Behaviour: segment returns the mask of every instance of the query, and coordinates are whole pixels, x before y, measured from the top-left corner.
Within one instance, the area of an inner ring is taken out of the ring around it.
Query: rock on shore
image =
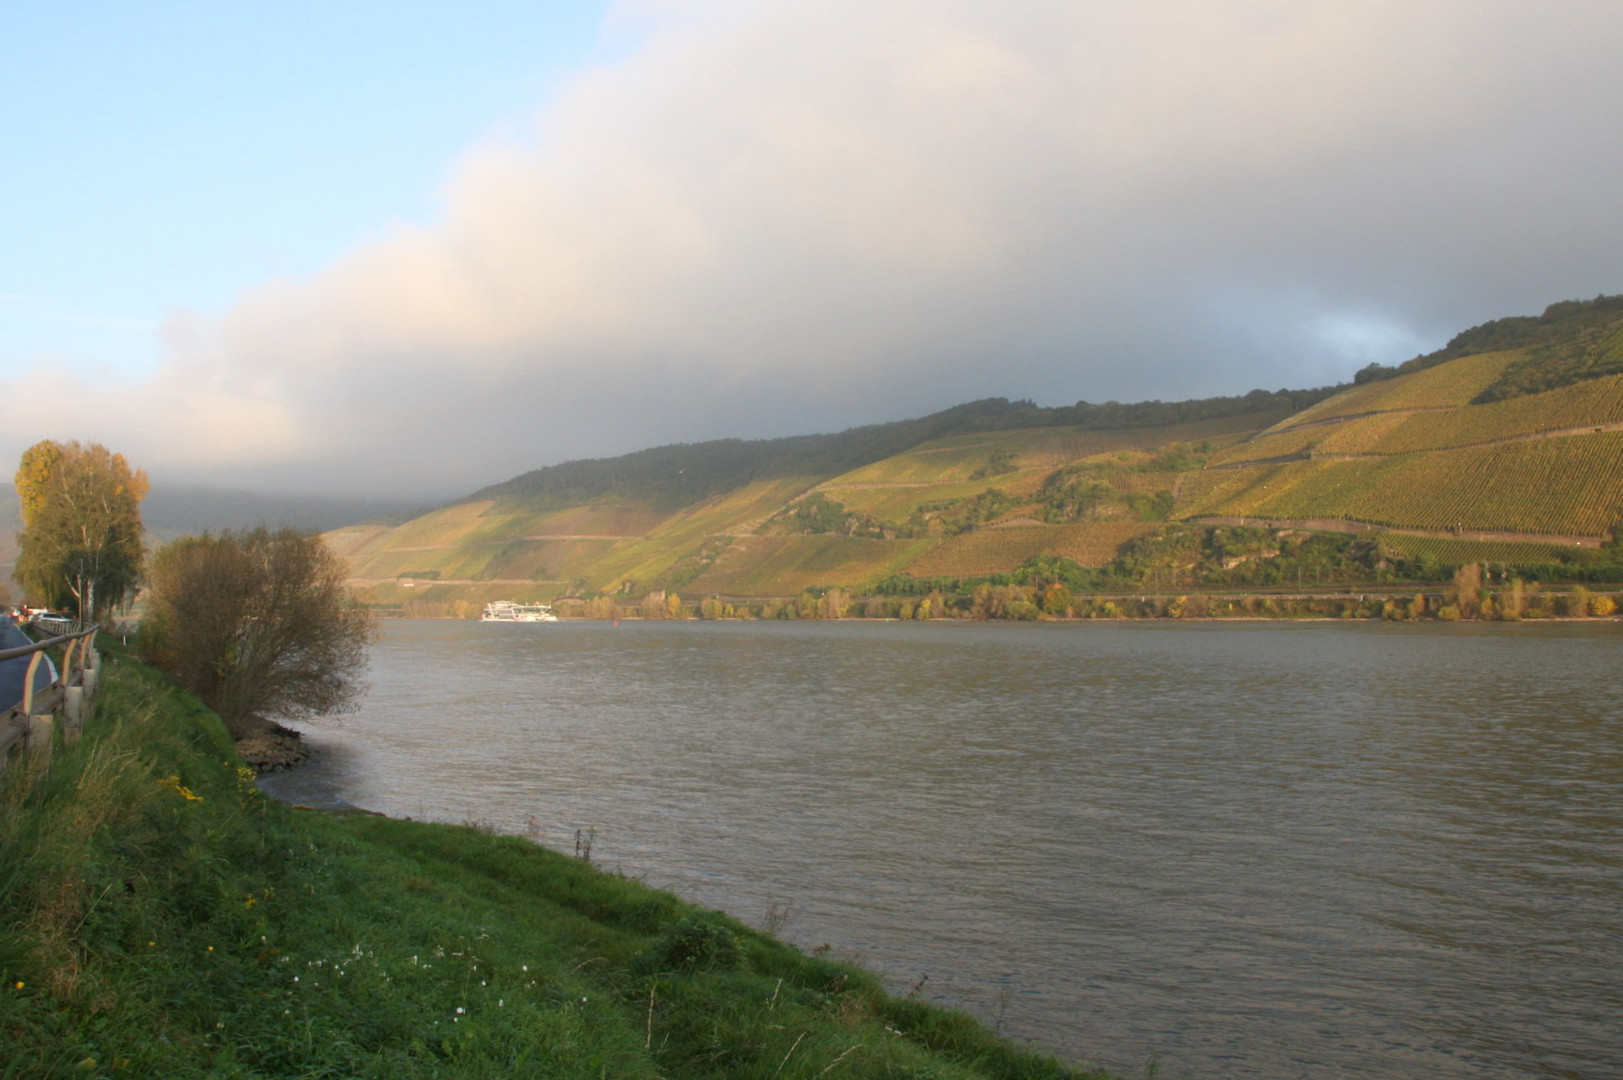
[[[236,749],[249,766],[260,774],[294,768],[308,760],[311,752],[303,745],[300,733],[277,724],[269,724],[264,731],[249,735],[236,741]]]

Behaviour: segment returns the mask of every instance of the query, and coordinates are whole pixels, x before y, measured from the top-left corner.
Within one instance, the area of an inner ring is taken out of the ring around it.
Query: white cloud
[[[266,284],[219,321],[176,320],[168,363],[150,384],[77,387],[87,419],[152,467],[203,474],[256,465],[308,485],[472,487],[548,461],[677,439],[809,429],[913,414],[989,393],[1058,401],[1230,392],[1348,375],[1382,345],[1438,340],[1469,322],[1623,286],[1622,154],[1608,133],[1623,99],[1623,78],[1608,52],[1623,24],[1617,4],[1399,3],[1394,0],[1158,0],[1129,4],[985,0],[784,3],[647,3],[620,8],[613,24],[636,40],[619,62],[581,75],[539,114],[532,141],[472,147],[445,191],[444,220],[361,248],[313,279]]]

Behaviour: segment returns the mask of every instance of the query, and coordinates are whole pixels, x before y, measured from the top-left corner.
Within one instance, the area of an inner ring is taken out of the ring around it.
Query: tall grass
[[[874,976],[810,955],[716,914],[521,839],[466,828],[296,810],[266,800],[240,766],[219,720],[150,671],[121,657],[107,664],[98,714],[74,747],[59,747],[48,770],[12,766],[0,786],[0,1077],[782,1077],[1064,1077],[1084,1075],[1004,1042],[964,1015],[885,995]]]

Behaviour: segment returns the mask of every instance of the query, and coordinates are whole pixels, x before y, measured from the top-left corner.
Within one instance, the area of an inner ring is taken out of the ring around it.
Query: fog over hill
[[[1623,285],[1623,142],[1611,137],[1623,91],[1623,4],[1588,0],[1396,3],[1391,0],[1155,0],[1116,6],[1049,0],[822,0],[818,3],[688,0],[607,5],[601,44],[538,85],[500,58],[553,36],[530,18],[423,29],[412,4],[343,35],[249,33],[186,8],[133,19],[98,56],[70,14],[57,13],[8,55],[20,137],[7,143],[17,214],[0,289],[0,393],[22,406],[0,435],[0,460],[43,437],[95,439],[168,482],[365,496],[466,492],[547,464],[719,437],[765,439],[893,421],[999,395],[1059,404],[1241,394],[1252,387],[1318,386],[1439,347],[1456,327]],[[405,145],[428,137],[420,90],[443,65],[398,63],[404,41],[471,48],[450,70],[511,85],[495,127],[469,127],[405,208],[384,198],[400,173],[364,147],[384,121]],[[316,245],[269,255],[342,200],[339,159],[383,174],[351,177],[349,210]],[[180,248],[203,237],[229,250],[239,270],[226,285],[210,263],[174,278]],[[118,285],[93,292],[86,279],[110,263],[125,268]],[[134,38],[154,50],[136,69],[114,65]],[[202,116],[195,143],[176,145],[174,123]],[[86,327],[130,326],[113,350]],[[395,106],[385,117],[346,112],[359,99]],[[232,78],[198,77],[216,63]]]
[[[140,508],[150,544],[157,545],[180,536],[231,529],[286,526],[319,532],[345,525],[374,520],[402,521],[429,508],[427,502],[251,492],[246,490],[156,483]],[[0,486],[0,581],[9,581],[17,555],[17,534],[22,527],[16,488],[8,481]]]
[[[349,524],[375,520],[404,520],[429,508],[428,501],[251,492],[247,490],[197,486],[156,484],[142,505],[143,520],[150,536],[157,541],[209,531],[252,528],[262,525],[273,528],[285,526],[318,532]]]

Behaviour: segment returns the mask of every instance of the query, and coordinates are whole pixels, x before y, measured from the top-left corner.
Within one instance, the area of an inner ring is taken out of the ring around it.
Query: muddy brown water
[[[373,655],[372,689],[359,715],[307,728],[322,758],[264,784],[291,801],[346,802],[398,816],[487,823],[568,850],[589,835],[595,861],[880,970],[897,989],[968,1009],[1006,1034],[1131,1075],[1214,1077],[1622,1077],[1623,1067],[1623,626],[1613,623],[1546,625],[1148,624],[576,623],[537,625],[390,623]]]

